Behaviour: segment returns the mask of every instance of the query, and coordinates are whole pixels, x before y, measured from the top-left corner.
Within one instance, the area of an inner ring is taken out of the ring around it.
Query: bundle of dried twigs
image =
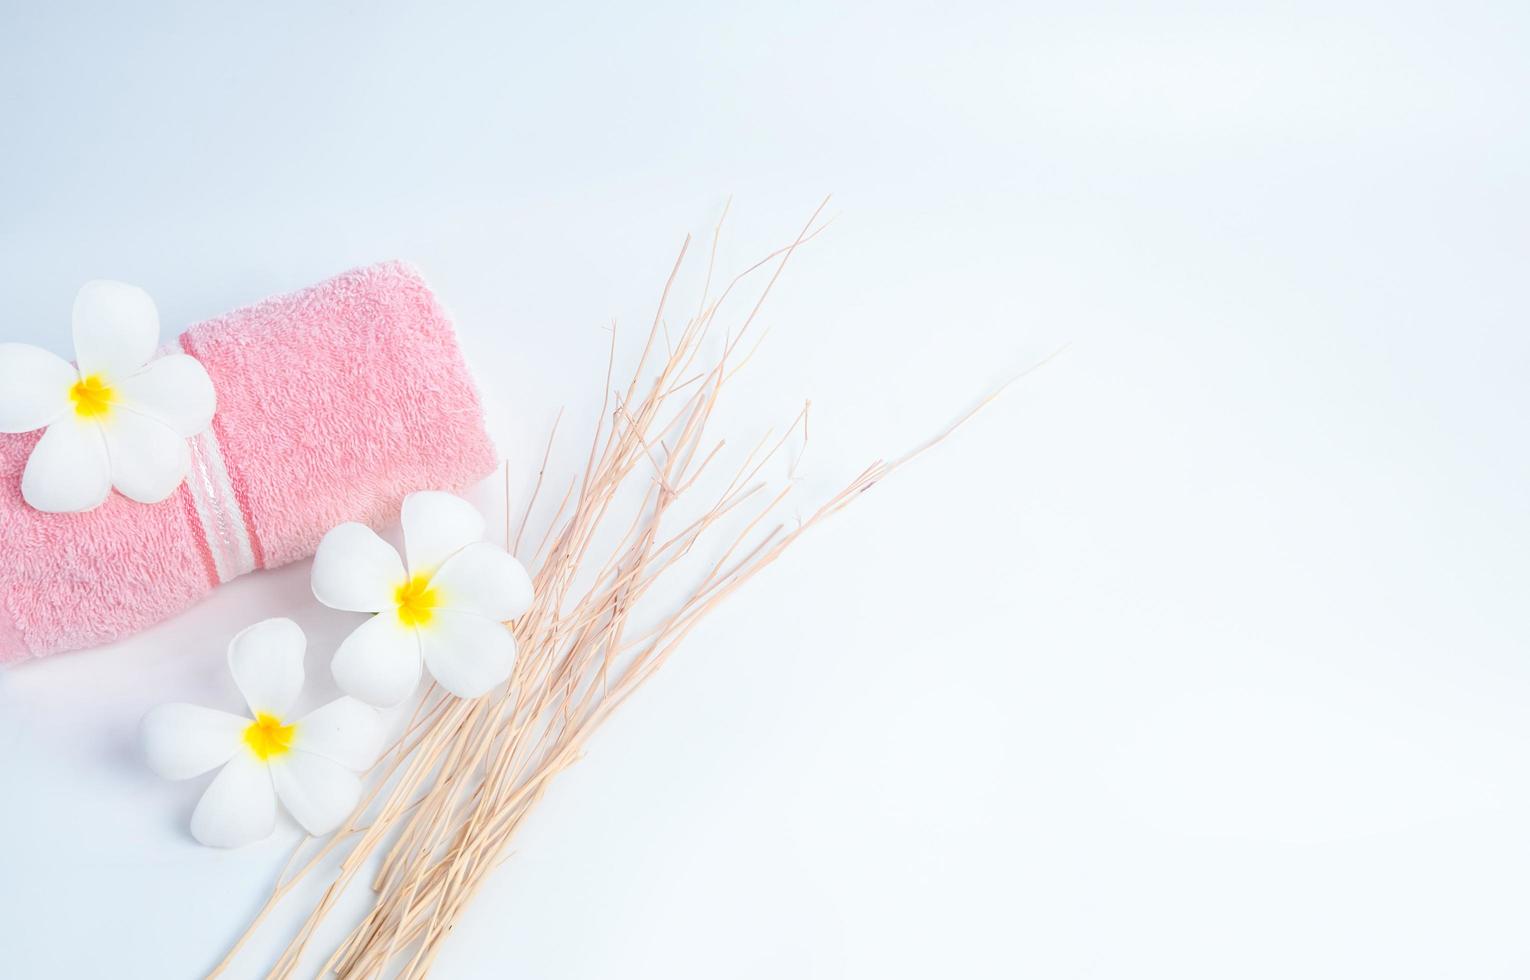
[[[657,670],[704,616],[810,530],[951,430],[896,461],[874,463],[792,529],[765,523],[791,491],[759,478],[766,463],[806,421],[806,408],[776,442],[761,441],[719,495],[682,528],[667,528],[677,503],[695,494],[698,480],[720,454],[707,429],[725,382],[749,359],[738,348],[794,251],[817,233],[821,204],[795,241],[734,278],[714,300],[706,297],[676,338],[665,327],[665,307],[691,241],[688,237],[664,290],[643,354],[624,390],[612,388],[615,337],[601,418],[582,479],[565,496],[532,560],[537,600],[512,627],[518,644],[518,662],[505,689],[469,702],[428,689],[404,734],[374,772],[372,787],[348,822],[297,870],[280,881],[261,912],[212,975],[223,972],[278,902],[337,853],[343,854],[337,875],[272,969],[271,977],[292,977],[343,894],[368,884],[377,896],[369,913],[329,955],[323,970],[346,978],[392,974],[413,979],[427,974],[447,935],[556,775],[575,763],[594,731]],[[680,601],[639,618],[635,612],[667,574],[699,544],[743,526]],[[774,268],[744,319],[709,366],[697,367],[719,311],[748,275]],[[609,556],[596,543],[615,532],[621,537]],[[714,235],[706,282],[710,286],[717,247]]]

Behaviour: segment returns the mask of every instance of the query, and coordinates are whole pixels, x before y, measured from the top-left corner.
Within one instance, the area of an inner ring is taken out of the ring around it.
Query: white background
[[[813,399],[812,439],[800,467],[803,506],[932,433],[991,387],[1066,342],[1072,347],[945,444],[815,534],[716,616],[557,784],[438,962],[444,978],[748,977],[1498,978],[1530,973],[1530,664],[1526,240],[1530,14],[1518,3],[640,4],[576,10],[557,4],[15,4],[0,11],[0,335],[68,352],[68,310],[80,281],[110,276],[146,286],[170,330],[359,264],[397,256],[418,262],[455,315],[521,495],[557,409],[569,410],[554,472],[571,474],[594,419],[610,320],[635,339],[685,232],[705,233],[733,195],[724,265],[735,270],[789,239],[825,192],[836,221],[790,268],[765,320],[773,331],[724,415],[743,444]],[[232,583],[180,618],[120,644],[0,672],[0,974],[19,978],[188,977],[210,968],[256,908],[299,832],[228,854],[195,846],[185,827],[202,782],[165,784],[144,770],[132,738],[140,714],[167,699],[235,707],[222,649],[237,627],[290,614],[310,631],[310,702],[329,696],[327,657],[350,623],[310,599],[306,563]],[[233,975],[258,976],[302,910],[292,905]],[[498,514],[502,492],[493,480],[474,499]]]

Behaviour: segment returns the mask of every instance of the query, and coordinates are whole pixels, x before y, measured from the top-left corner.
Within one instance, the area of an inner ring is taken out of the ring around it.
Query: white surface
[[[993,384],[1068,340],[1073,348],[920,464],[867,496],[727,606],[562,778],[438,963],[440,977],[1523,977],[1530,968],[1530,863],[1527,392],[1526,10],[1519,4],[992,4],[630,5],[580,11],[494,5],[8,5],[0,17],[0,277],[5,337],[65,350],[73,290],[98,275],[145,285],[170,329],[371,260],[403,255],[420,263],[460,320],[464,346],[490,392],[521,493],[557,408],[567,406],[564,474],[593,416],[609,320],[639,332],[684,231],[704,232],[736,195],[724,261],[734,269],[787,239],[825,191],[839,219],[790,269],[768,316],[772,337],[737,389],[729,423],[744,438],[814,402],[804,502],[921,439]],[[6,977],[168,977],[208,969],[259,903],[297,831],[232,855],[197,848],[185,827],[200,784],[164,784],[145,771],[130,738],[144,709],[177,698],[234,707],[221,652],[234,630],[267,615],[292,615],[311,633],[310,678],[350,624],[312,600],[302,565],[237,581],[177,620],[115,646],[0,674],[0,940]],[[255,976],[292,924],[289,916],[235,973]]]

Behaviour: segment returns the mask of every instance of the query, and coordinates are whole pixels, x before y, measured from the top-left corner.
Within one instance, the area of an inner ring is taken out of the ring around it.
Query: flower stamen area
[[[110,410],[115,397],[115,391],[98,375],[90,375],[80,380],[70,388],[69,395],[76,414],[83,418],[94,418],[107,414]]]
[[[407,627],[417,627],[427,625],[433,617],[435,609],[441,604],[436,590],[430,587],[429,577],[425,575],[417,575],[398,587],[395,592],[395,601],[400,622]]]
[[[259,760],[265,761],[288,752],[294,737],[296,726],[292,724],[283,725],[278,717],[265,713],[258,713],[254,722],[246,728],[242,738]]]

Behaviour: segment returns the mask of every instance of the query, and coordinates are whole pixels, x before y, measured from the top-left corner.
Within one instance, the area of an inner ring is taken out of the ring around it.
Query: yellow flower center
[[[425,575],[417,575],[395,589],[395,599],[399,620],[406,627],[417,627],[427,625],[433,617],[434,611],[440,604],[437,592],[430,587],[429,577]]]
[[[254,722],[246,728],[243,738],[256,757],[264,761],[288,752],[295,734],[296,725],[283,725],[280,719],[267,713],[258,713]]]
[[[83,418],[93,418],[108,414],[116,397],[115,391],[98,375],[90,375],[79,381],[71,387],[69,395],[77,415]]]

